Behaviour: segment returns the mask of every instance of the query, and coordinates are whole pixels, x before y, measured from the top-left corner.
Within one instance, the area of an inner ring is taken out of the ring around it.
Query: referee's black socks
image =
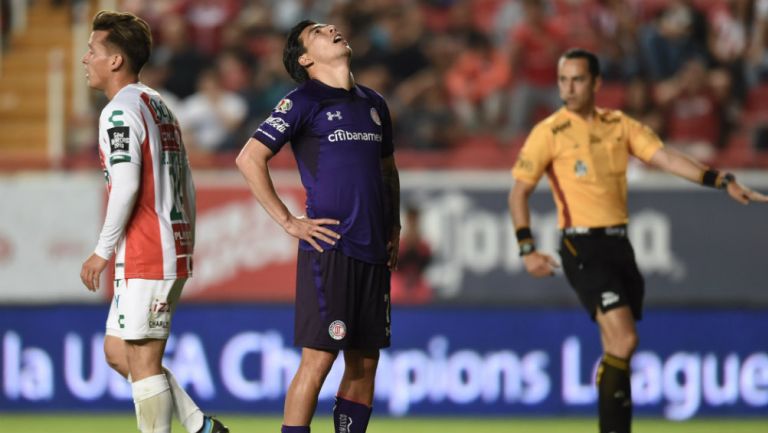
[[[632,407],[630,373],[628,360],[605,353],[597,371],[597,382],[599,398],[599,423],[600,433],[631,433]]]

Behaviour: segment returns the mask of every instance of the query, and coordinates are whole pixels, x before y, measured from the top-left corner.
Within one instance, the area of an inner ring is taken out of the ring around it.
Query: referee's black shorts
[[[386,264],[371,264],[349,257],[334,249],[322,252],[300,250],[298,254],[294,341],[295,346],[334,351],[348,349],[371,350],[390,347],[390,272]]]
[[[637,266],[633,249],[626,235],[626,227],[622,230],[607,230],[595,229],[580,233],[571,233],[563,232],[560,244],[560,255],[564,272],[571,286],[577,294],[582,304],[594,321],[598,308],[603,312],[627,305],[631,310],[636,321],[641,319],[644,293],[644,280]]]

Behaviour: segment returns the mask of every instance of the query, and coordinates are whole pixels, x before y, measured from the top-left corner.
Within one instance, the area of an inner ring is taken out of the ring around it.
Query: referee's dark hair
[[[599,61],[597,56],[593,53],[585,49],[579,48],[573,48],[568,50],[562,54],[561,58],[566,59],[584,59],[587,61],[590,74],[595,78],[599,77],[601,74]]]
[[[92,31],[108,31],[106,42],[121,51],[124,55],[128,65],[132,72],[138,74],[149,58],[152,48],[152,38],[149,26],[144,20],[130,13],[102,10],[95,15],[92,24]]]
[[[286,70],[293,80],[300,84],[310,79],[307,70],[298,62],[299,57],[307,51],[300,38],[302,31],[309,26],[317,23],[310,20],[303,20],[294,26],[289,33],[285,45],[283,53],[283,63]]]

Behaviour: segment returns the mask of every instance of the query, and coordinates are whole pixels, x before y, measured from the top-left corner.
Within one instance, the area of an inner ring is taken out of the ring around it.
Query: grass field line
[[[519,418],[454,418],[446,417],[432,418],[420,417],[394,418],[374,416],[369,425],[368,433],[468,433],[472,432],[491,433],[597,433],[596,419],[580,418],[569,419]],[[95,414],[91,415],[75,414],[12,414],[0,412],[0,432],[8,433],[137,433],[135,417],[131,414]],[[768,432],[768,418],[738,420],[734,419],[706,418],[677,422],[659,419],[636,419],[633,433],[755,433]],[[219,416],[230,428],[232,433],[279,432],[281,421],[280,417],[268,416],[224,415]],[[333,427],[330,417],[317,417],[312,424],[312,433],[333,433]],[[184,433],[183,427],[174,420],[173,431]]]

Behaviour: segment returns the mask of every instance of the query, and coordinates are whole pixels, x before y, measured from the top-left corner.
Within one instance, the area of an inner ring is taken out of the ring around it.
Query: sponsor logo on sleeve
[[[125,113],[121,110],[113,110],[108,119],[109,122],[114,126],[124,126],[125,124],[121,118],[124,114]]]
[[[274,110],[279,113],[285,114],[292,109],[293,105],[293,103],[290,99],[286,98],[283,98],[277,105]]]
[[[281,133],[285,133],[285,132],[290,126],[290,124],[280,117],[270,116],[264,122],[265,125],[268,125],[273,128],[277,131]]]
[[[110,163],[113,165],[120,162],[127,162],[131,160],[129,151],[130,137],[130,131],[128,126],[115,126],[107,130],[108,139],[109,141],[111,154],[110,157]]]

